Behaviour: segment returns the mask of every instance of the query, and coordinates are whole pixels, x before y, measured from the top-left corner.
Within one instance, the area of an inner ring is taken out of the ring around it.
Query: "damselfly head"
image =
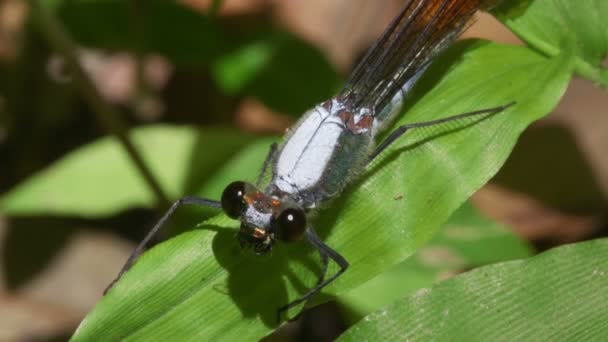
[[[263,254],[271,250],[273,244],[275,239],[271,223],[280,208],[281,202],[268,196],[251,184],[240,181],[236,181],[227,186],[222,195],[221,202],[224,211],[230,218],[241,220],[241,225],[238,237],[240,243],[242,247],[250,247],[258,254]]]
[[[281,200],[274,196],[269,196],[261,191],[251,184],[240,181],[236,181],[227,186],[222,195],[221,202],[224,211],[230,218],[241,220],[241,226],[238,235],[239,241],[242,247],[252,247],[257,254],[263,254],[271,250],[276,238],[287,242],[299,239],[306,229],[307,221],[305,212],[287,199]]]

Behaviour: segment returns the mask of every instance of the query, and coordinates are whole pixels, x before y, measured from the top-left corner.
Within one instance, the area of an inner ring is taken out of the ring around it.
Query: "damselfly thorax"
[[[362,171],[375,145],[375,137],[400,111],[404,97],[422,74],[424,68],[405,84],[384,107],[378,111],[373,107],[353,107],[347,98],[339,96],[324,102],[309,110],[287,135],[278,150],[273,169],[271,182],[267,187],[265,193],[271,196],[289,195],[300,207],[308,209],[317,207],[319,203],[338,195],[351,180]]]

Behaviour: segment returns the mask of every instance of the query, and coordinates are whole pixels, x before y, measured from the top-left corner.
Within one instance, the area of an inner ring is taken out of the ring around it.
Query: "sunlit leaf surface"
[[[467,202],[453,214],[430,243],[426,245],[405,261],[392,267],[385,272],[340,297],[339,301],[347,310],[348,317],[352,320],[356,320],[420,288],[427,287],[463,271],[469,269],[491,263],[529,257],[532,253],[532,248],[525,242],[506,227],[483,216],[475,209],[471,203]]]
[[[389,306],[366,317],[359,323],[349,329],[339,340],[343,341],[416,340],[450,341],[508,341],[521,340],[602,341],[608,335],[608,324],[605,318],[608,314],[608,239],[603,239],[559,247],[529,259],[498,264],[479,268],[397,301]]]
[[[601,64],[608,54],[608,2],[603,0],[520,0],[518,1],[505,1],[495,11],[499,18],[516,34],[530,46],[550,56],[555,56],[559,54],[567,54],[571,56],[577,72],[584,77],[608,87],[608,72]]]
[[[154,207],[155,198],[133,164],[115,138],[107,137],[74,151],[48,168],[18,185],[0,199],[0,209],[3,213],[14,216],[33,215],[46,215],[95,217],[111,215],[133,207]],[[171,198],[176,198],[182,194],[191,192],[194,187],[216,170],[230,155],[234,154],[251,139],[247,136],[226,130],[210,130],[202,132],[190,127],[153,126],[134,130],[132,137],[152,171]]]

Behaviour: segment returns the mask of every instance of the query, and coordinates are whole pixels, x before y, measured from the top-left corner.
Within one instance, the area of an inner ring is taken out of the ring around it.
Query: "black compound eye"
[[[287,208],[281,212],[275,221],[275,225],[278,236],[280,240],[287,241],[293,241],[301,237],[304,232],[306,228],[306,218],[305,214],[302,210],[298,209],[291,208]]]
[[[221,201],[222,208],[225,213],[230,217],[234,219],[238,218],[246,208],[246,204],[244,198],[246,192],[245,191],[246,184],[241,181],[237,181],[228,185],[225,189],[222,194]]]

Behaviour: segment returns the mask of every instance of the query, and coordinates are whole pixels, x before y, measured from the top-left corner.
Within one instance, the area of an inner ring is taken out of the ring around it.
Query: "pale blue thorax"
[[[374,137],[380,131],[400,112],[405,95],[409,92],[424,70],[424,68],[407,82],[378,113],[372,113],[370,109],[365,107],[355,109],[352,113],[352,121],[349,126],[344,118],[349,109],[338,97],[318,105],[307,112],[286,136],[279,150],[273,166],[273,177],[266,192],[279,197],[289,197],[303,207],[312,208],[322,201],[338,194],[345,186],[350,178],[361,171],[370,152],[374,145]],[[364,126],[359,129],[352,128],[363,121],[366,116],[371,116],[374,120],[370,127]]]

